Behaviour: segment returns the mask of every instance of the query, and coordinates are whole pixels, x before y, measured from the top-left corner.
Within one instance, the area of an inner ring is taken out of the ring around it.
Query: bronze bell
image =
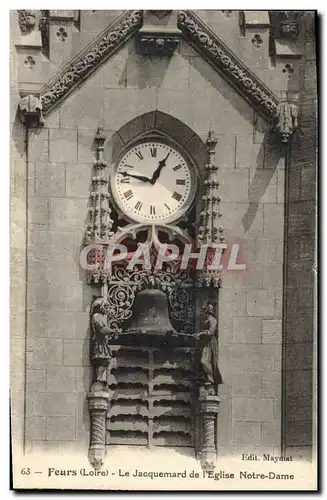
[[[132,322],[125,332],[126,333],[138,333],[158,335],[165,335],[167,332],[172,333],[176,333],[170,321],[168,307],[168,302],[166,294],[162,291],[155,289],[150,289],[139,292],[135,300],[133,309]]]

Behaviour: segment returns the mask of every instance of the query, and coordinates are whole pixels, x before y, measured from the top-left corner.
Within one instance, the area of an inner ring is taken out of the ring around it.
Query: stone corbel
[[[172,11],[173,10],[150,10],[150,13],[155,14],[157,18],[161,20],[162,19],[169,15]]]
[[[29,96],[22,97],[19,106],[19,113],[21,121],[24,124],[28,127],[40,127],[44,126],[44,121],[42,113],[42,105],[41,100],[37,97],[33,95],[27,95]]]
[[[182,31],[177,28],[168,28],[164,26],[151,26],[143,26],[139,31],[136,38],[137,50],[138,53],[145,56],[172,56],[179,45]]]
[[[291,140],[293,134],[299,127],[298,121],[299,109],[295,104],[291,104],[285,101],[279,104],[276,109],[273,126],[273,131],[278,134],[283,144],[288,144]]]

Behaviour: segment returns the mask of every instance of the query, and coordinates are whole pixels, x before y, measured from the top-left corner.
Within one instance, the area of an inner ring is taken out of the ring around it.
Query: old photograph
[[[10,10],[10,392],[13,489],[143,490],[236,490],[317,490],[317,171],[318,167],[317,144],[318,116],[317,85],[318,12],[312,10]]]

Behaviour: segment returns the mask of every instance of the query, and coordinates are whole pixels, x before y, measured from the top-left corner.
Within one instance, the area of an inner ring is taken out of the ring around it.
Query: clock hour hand
[[[123,175],[125,178],[126,176],[140,180],[143,182],[152,182],[150,181],[152,180],[147,177],[140,175],[136,175],[130,174],[126,172],[120,172],[122,176]]]
[[[159,177],[162,169],[166,164],[166,162],[171,152],[170,150],[169,152],[164,159],[159,161],[159,164],[152,177],[150,181],[151,184],[155,184],[156,181]]]

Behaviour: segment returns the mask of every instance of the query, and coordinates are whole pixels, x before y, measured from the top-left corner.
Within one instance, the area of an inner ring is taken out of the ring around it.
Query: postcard
[[[10,392],[13,489],[239,491],[317,490],[317,62],[317,12],[312,10],[14,10],[10,12],[11,264]]]

